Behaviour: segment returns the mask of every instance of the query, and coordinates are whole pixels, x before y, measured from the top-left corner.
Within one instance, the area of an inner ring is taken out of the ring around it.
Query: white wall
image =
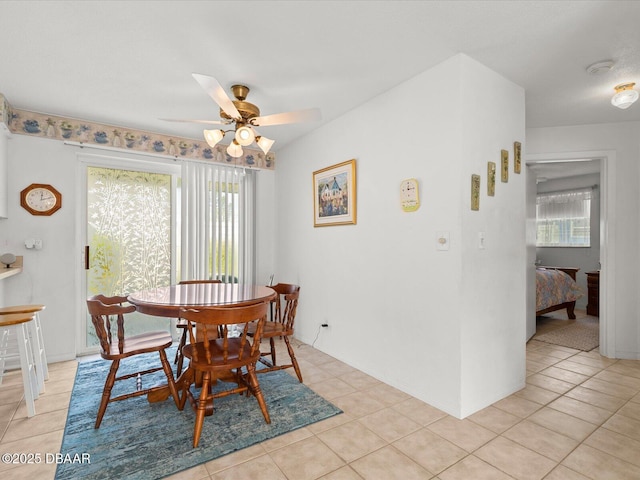
[[[24,272],[0,281],[0,306],[33,303],[46,304],[46,309],[41,315],[48,361],[52,362],[76,358],[76,324],[85,321],[84,293],[80,291],[79,280],[84,273],[82,261],[83,240],[79,237],[80,205],[78,201],[78,152],[97,153],[88,149],[82,150],[68,146],[56,140],[14,134],[9,142],[9,219],[0,219],[0,250],[24,256]],[[265,285],[274,269],[273,262],[275,244],[274,183],[274,172],[260,170],[257,174],[257,215],[256,226],[258,237],[257,251],[258,265],[257,280]],[[19,192],[31,183],[50,183],[63,194],[62,209],[48,217],[32,216],[19,205]],[[25,249],[24,242],[25,238],[39,238],[43,240],[43,250]],[[137,156],[105,153],[128,159]],[[147,161],[154,161],[148,157],[142,157]]]
[[[390,384],[456,416],[465,416],[522,387],[524,383],[525,312],[524,259],[524,180],[513,174],[509,184],[498,184],[496,198],[486,197],[487,160],[499,161],[501,148],[512,151],[513,141],[524,139],[524,91],[464,55],[458,55],[359,107],[279,152],[276,184],[278,225],[277,279],[301,284],[301,298],[298,311],[297,334],[302,340]],[[313,228],[312,172],[353,158],[357,161],[358,225]],[[416,213],[403,213],[399,203],[400,180],[413,177],[420,181],[422,206]],[[480,212],[470,212],[470,182],[472,172],[483,176]],[[452,247],[448,252],[436,251],[436,232],[449,231]],[[485,231],[488,246],[483,250],[477,249],[477,232]],[[513,225],[504,236],[504,225]]]
[[[464,147],[462,185],[463,239],[461,307],[462,359],[462,416],[470,414],[524,387],[525,365],[526,311],[525,170],[523,165],[521,174],[515,174],[513,164],[513,141],[520,141],[526,151],[524,120],[524,90],[476,62],[463,62],[462,107],[460,113],[463,124],[461,143]],[[469,208],[469,185],[471,172],[482,176],[480,212],[472,212]],[[494,197],[486,196],[487,164],[489,160],[497,163],[496,193]],[[509,183],[500,182],[500,149],[509,151]],[[480,231],[485,235],[485,249],[478,249],[478,238]]]
[[[77,291],[76,286],[76,276],[79,260],[75,247],[76,239],[76,173],[73,149],[64,145],[60,142],[47,139],[14,135],[9,142],[9,155],[8,170],[9,186],[8,219],[0,221],[0,242],[7,251],[24,256],[23,272],[2,281],[5,293],[4,305],[15,305],[31,303],[46,304],[46,309],[40,314],[48,359],[51,362],[75,358],[75,332]],[[51,216],[33,216],[21,207],[19,200],[20,191],[32,183],[44,183],[53,185],[62,195],[62,208]],[[26,249],[23,241],[28,238],[38,238],[43,240],[43,250]]]
[[[638,190],[640,171],[640,122],[627,122],[623,123],[527,129],[527,153],[536,155],[577,152],[594,152],[610,151],[614,153],[607,171],[611,183],[604,207],[607,212],[607,228],[602,234],[608,238],[607,249],[613,259],[610,264],[603,263],[601,277],[601,289],[604,275],[610,276],[608,297],[605,301],[607,310],[606,317],[610,329],[607,340],[612,346],[606,353],[609,357],[640,359],[640,335],[638,309],[639,260],[639,228],[638,213],[640,205]]]
[[[593,192],[591,204],[591,220],[590,224],[591,242],[590,247],[563,248],[559,247],[537,247],[536,257],[541,265],[573,267],[581,268],[576,276],[576,280],[584,295],[576,303],[576,308],[586,309],[588,301],[587,272],[599,270],[600,252],[600,188],[595,188]],[[549,192],[594,186],[600,184],[600,174],[589,174],[550,180],[538,184],[538,193]]]

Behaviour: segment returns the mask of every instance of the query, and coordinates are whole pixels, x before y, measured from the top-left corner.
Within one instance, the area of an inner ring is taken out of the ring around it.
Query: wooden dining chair
[[[259,369],[257,373],[264,373],[293,367],[298,378],[301,384],[303,381],[301,371],[292,346],[290,340],[294,333],[294,326],[300,290],[300,286],[292,284],[279,283],[269,287],[275,290],[277,294],[276,298],[272,301],[271,318],[265,324],[262,336],[263,339],[268,339],[270,348],[269,352],[262,352],[259,361],[267,367]],[[287,348],[291,363],[277,365],[275,339],[279,337],[282,338]]]
[[[111,366],[106,379],[100,404],[94,428],[99,428],[109,403],[147,394],[166,389],[166,385],[143,389],[140,382],[136,381],[136,390],[111,398],[111,392],[116,381],[140,378],[144,375],[163,370],[165,374],[170,392],[176,405],[179,406],[180,402],[171,367],[164,350],[172,345],[172,337],[168,331],[160,331],[148,332],[129,337],[125,336],[125,314],[132,313],[137,309],[134,305],[124,305],[128,298],[122,296],[107,297],[103,295],[94,295],[87,300],[87,305],[101,349],[100,353],[102,358],[111,362]],[[158,352],[160,359],[161,366],[120,376],[116,376],[122,359],[151,352]],[[116,332],[112,332],[112,326],[116,327]],[[116,325],[112,325],[112,321],[116,321]]]
[[[176,328],[181,329],[182,331],[179,342],[174,361],[174,364],[177,364],[176,370],[176,374],[179,378],[182,372],[184,358],[182,352],[182,348],[186,343],[188,334],[187,331],[187,322],[179,317],[176,324]],[[182,285],[187,284],[217,284],[222,283],[221,280],[215,279],[209,280],[183,280],[178,283]]]
[[[193,442],[193,448],[198,446],[205,417],[213,414],[214,410],[213,399],[246,392],[254,395],[267,424],[271,422],[265,401],[256,374],[256,364],[260,356],[260,341],[270,302],[263,302],[257,304],[230,308],[220,307],[208,307],[204,309],[181,309],[180,316],[187,321],[190,343],[183,347],[184,356],[190,360],[189,366],[183,375],[181,402],[179,408],[183,410],[187,397],[196,414]],[[220,391],[210,388],[217,380],[236,383],[235,387]],[[190,390],[199,374],[203,380],[198,397]],[[196,327],[203,333],[201,342],[196,340]],[[241,332],[239,336],[232,336],[232,331],[239,327]],[[253,337],[247,335],[250,325],[254,332]]]

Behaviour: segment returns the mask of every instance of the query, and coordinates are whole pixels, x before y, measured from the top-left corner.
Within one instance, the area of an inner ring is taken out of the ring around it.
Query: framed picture
[[[479,211],[480,190],[481,176],[474,173],[471,177],[471,210],[475,211]]]
[[[518,174],[522,173],[521,172],[521,143],[519,142],[514,142],[514,172]]]
[[[501,181],[505,183],[509,182],[508,181],[509,175],[509,164],[508,151],[506,150],[501,150]]]
[[[487,196],[495,196],[496,169],[496,162],[487,162]]]
[[[356,224],[356,179],[355,158],[348,161],[313,172],[314,216],[314,227],[338,225]]]

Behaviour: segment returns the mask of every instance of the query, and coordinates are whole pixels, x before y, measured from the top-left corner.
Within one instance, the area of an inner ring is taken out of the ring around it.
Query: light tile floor
[[[533,340],[527,344],[527,387],[461,421],[399,391],[305,344],[296,344],[296,350],[307,385],[342,409],[344,414],[273,439],[174,475],[172,480],[235,479],[247,478],[304,480],[399,479],[479,480],[486,479],[550,480],[609,479],[640,479],[640,361],[606,359],[595,352],[582,352]],[[6,376],[0,390],[0,452],[55,453],[61,444],[67,409],[77,364],[73,361],[51,365],[45,394],[36,402],[37,416],[27,420],[19,374],[13,372]],[[18,465],[0,463],[0,478],[52,479],[55,471],[54,464]]]

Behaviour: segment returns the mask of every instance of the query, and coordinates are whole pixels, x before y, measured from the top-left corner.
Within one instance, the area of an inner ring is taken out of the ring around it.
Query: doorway
[[[597,172],[599,176],[599,186],[598,190],[600,203],[600,246],[599,251],[600,285],[599,300],[600,306],[599,325],[600,341],[599,352],[605,356],[614,356],[614,322],[607,299],[613,291],[611,267],[613,263],[611,257],[613,253],[607,248],[608,242],[608,226],[612,219],[613,213],[608,206],[612,204],[607,198],[614,190],[612,186],[615,175],[615,152],[609,151],[599,151],[597,152],[581,152],[554,154],[542,154],[528,155],[526,161],[528,174],[533,172],[540,176],[542,172],[552,172],[554,168],[565,171],[561,175],[581,175]],[[535,259],[535,249],[531,255],[529,244],[528,251],[527,275],[528,279],[533,278],[529,283],[535,286],[535,269],[532,265],[531,258]],[[532,304],[531,297],[535,303],[535,295],[529,295],[527,304],[528,314],[527,323],[530,328],[531,314],[535,318],[535,304]],[[531,195],[531,189],[527,189],[527,204],[530,210],[531,205],[535,205],[535,195]],[[527,222],[527,237],[536,236],[530,230],[535,223]]]

